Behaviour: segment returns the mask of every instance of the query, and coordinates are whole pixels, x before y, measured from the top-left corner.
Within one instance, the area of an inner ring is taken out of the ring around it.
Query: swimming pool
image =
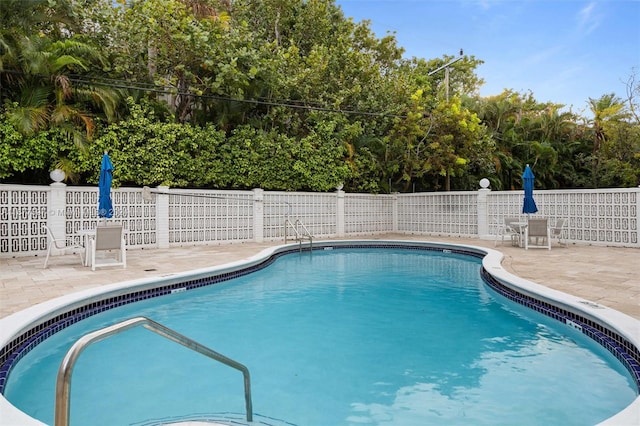
[[[92,316],[92,320],[99,319],[100,316],[93,316],[88,314],[88,310],[106,310],[105,306],[109,304],[117,305],[118,304],[125,304],[128,300],[125,295],[127,292],[131,293],[131,287],[135,287],[134,295],[130,297],[144,299],[150,297],[154,292],[159,293],[165,292],[182,288],[180,283],[187,281],[191,281],[194,286],[204,285],[204,281],[207,281],[203,277],[211,275],[211,271],[199,271],[188,277],[174,277],[162,279],[160,283],[148,283],[142,282],[119,285],[114,286],[108,290],[105,296],[89,295],[85,294],[83,297],[79,297],[74,301],[69,300],[65,301],[61,301],[57,308],[53,308],[47,317],[51,320],[62,315],[62,310],[64,306],[68,306],[70,301],[73,308],[64,320],[73,321],[74,316]],[[465,248],[454,246],[449,246],[407,243],[397,243],[389,242],[384,246],[395,246],[402,245],[404,252],[408,248],[413,248],[428,249],[438,253],[440,257],[444,256],[446,261],[450,257],[456,256],[455,252],[459,251],[476,256],[476,257],[484,255],[487,250],[485,249],[480,250],[472,248]],[[356,412],[351,414],[354,423],[365,420],[366,416],[371,417],[374,411],[381,415],[390,415],[390,413],[384,409],[385,405],[376,401],[368,403],[363,400],[358,403]],[[289,246],[288,248],[283,246],[274,250],[256,257],[246,262],[249,269],[261,269],[265,263],[273,263],[271,267],[277,267],[282,258],[274,259],[273,254],[278,255],[287,251],[295,251],[295,248]],[[491,283],[499,291],[505,291],[500,287],[505,285],[503,279],[497,271],[497,262],[491,265],[491,259],[485,258],[483,262],[484,270],[492,271],[493,275],[485,278],[495,281]],[[534,299],[539,306],[538,309],[549,308],[545,305],[551,305],[550,301],[552,298],[548,295],[538,296],[538,298],[530,298],[532,292],[531,285],[527,283],[522,284],[528,284],[529,288],[525,285],[521,290],[524,293],[519,293],[519,297],[526,296],[533,300],[524,301],[532,304]],[[343,248],[348,245],[351,247],[356,246],[364,246],[368,245],[365,241],[358,244],[351,242],[341,244],[340,242],[318,244],[313,245],[324,251],[316,253],[311,257],[314,259],[321,259],[323,254],[326,249],[339,247]],[[439,393],[434,393],[434,389],[429,387],[429,383],[417,381],[422,385],[414,388],[412,392],[406,392],[402,394],[408,398],[411,395],[421,394],[434,396]],[[571,308],[572,303],[580,307],[580,301],[570,300],[571,298],[560,299],[553,302],[563,308],[558,311],[557,315],[566,315],[570,313],[566,308]],[[220,280],[226,279],[230,276],[238,275],[237,271],[241,265],[232,265],[225,268],[219,268],[215,271],[217,275],[224,275]],[[572,323],[576,325],[587,324],[594,321],[590,313],[582,312],[581,316],[573,313],[574,317]],[[473,327],[467,331],[464,336],[460,336],[462,341],[465,340],[476,341],[476,339],[472,339],[475,331]],[[480,291],[483,298],[489,297],[494,298],[497,296],[489,296],[484,285],[475,285],[476,289]],[[176,301],[180,301],[182,297],[186,297],[186,292],[170,296]],[[332,312],[328,311],[323,314],[318,314],[317,317],[324,318],[328,318],[332,317]],[[308,253],[302,257],[298,257],[298,262],[306,262],[310,257]],[[412,316],[402,319],[406,323],[410,323],[410,318],[421,314],[415,311]],[[474,268],[476,277],[480,264],[480,260],[475,261]],[[256,411],[269,415],[270,413],[259,408],[259,404],[256,404]],[[57,334],[52,339],[64,337],[67,330]],[[305,314],[304,309],[292,316],[295,318]],[[237,297],[241,300],[246,299],[248,295],[240,293]],[[319,349],[304,352],[319,353],[323,353],[321,346]],[[218,294],[214,297],[224,302],[224,295]],[[288,421],[287,415],[278,414],[277,417]],[[337,390],[333,390],[329,389],[324,392],[326,394],[337,393]],[[598,309],[593,311],[606,311],[604,312],[597,312],[601,317],[608,310]],[[288,287],[280,290],[294,291],[295,288]],[[464,364],[470,364],[474,357],[470,357],[469,362],[458,362]],[[193,290],[194,295],[206,289]],[[616,333],[625,333],[624,323],[621,330]],[[517,293],[505,296],[511,298],[516,297]],[[261,343],[258,348],[268,347],[268,345]],[[373,264],[363,269],[371,269],[377,264]],[[499,342],[485,342],[485,344],[494,345]],[[385,380],[381,380],[379,386],[384,387]],[[227,287],[220,286],[216,291],[221,291]],[[100,300],[106,299],[114,299],[107,302],[100,302]],[[427,301],[416,305],[424,307]],[[465,353],[470,351],[470,349],[465,349],[459,352]],[[224,306],[218,306],[217,311],[223,310]],[[129,305],[122,309],[127,310],[134,305]],[[387,295],[386,300],[396,299]],[[455,382],[454,377],[449,377],[449,381]],[[381,242],[374,242],[375,246],[380,246]],[[366,323],[370,325],[375,318],[370,320]],[[54,321],[46,326],[47,327],[59,321]],[[410,265],[413,262],[405,263],[405,267]],[[576,331],[571,329],[566,332],[572,333]],[[334,325],[331,329],[337,329],[338,325]],[[300,422],[299,424],[314,424],[312,423]],[[265,296],[261,293],[258,293],[262,295],[261,300],[264,300]],[[167,316],[167,319],[173,317],[175,314]],[[330,424],[347,424],[345,423],[337,423],[333,422]],[[317,364],[324,364],[321,359]],[[68,328],[71,330],[79,324]],[[369,311],[375,312],[375,309],[369,309]],[[492,362],[486,359],[482,362]],[[403,387],[406,391],[409,385]],[[216,344],[212,344],[212,347],[216,348]],[[437,320],[432,319],[430,324]],[[321,287],[316,284],[316,289]],[[443,410],[442,406],[438,405],[441,410]],[[313,291],[305,291],[305,293],[309,293]],[[608,322],[601,319],[600,322]],[[486,364],[481,368],[487,368]],[[430,375],[423,372],[422,375]],[[253,274],[251,277],[244,278],[254,278]],[[477,362],[482,363],[478,358]],[[495,255],[495,253],[490,253],[490,255]],[[158,291],[158,287],[163,288]],[[164,322],[161,318],[159,322]],[[398,343],[395,347],[400,347]],[[408,403],[406,399],[403,403]],[[358,417],[359,413],[363,417]],[[441,312],[440,317],[444,316]],[[260,323],[265,321],[263,318]],[[437,329],[443,329],[442,326]],[[299,379],[303,381],[304,377]],[[345,291],[350,289],[342,289]],[[195,340],[203,340],[199,338]],[[443,386],[441,382],[439,386]],[[498,259],[493,259],[494,262]],[[578,339],[578,336],[573,337]],[[437,338],[442,340],[442,337]],[[480,375],[483,377],[487,375]],[[69,312],[68,308],[65,308]]]

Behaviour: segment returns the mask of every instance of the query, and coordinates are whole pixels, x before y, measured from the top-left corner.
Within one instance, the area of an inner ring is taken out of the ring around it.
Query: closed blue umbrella
[[[103,218],[111,218],[113,215],[113,207],[111,197],[111,187],[112,181],[113,165],[106,151],[102,158],[99,181],[99,194],[98,213],[98,217]]]
[[[522,178],[523,178],[524,196],[522,212],[524,214],[529,214],[536,213],[538,210],[535,201],[533,197],[533,193],[534,183],[535,177],[529,165],[527,164],[523,173]]]

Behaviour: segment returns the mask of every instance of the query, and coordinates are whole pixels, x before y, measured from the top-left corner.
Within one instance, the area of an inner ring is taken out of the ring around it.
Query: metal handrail
[[[136,317],[90,333],[79,339],[69,350],[62,361],[58,371],[56,383],[55,418],[54,426],[69,426],[71,377],[73,368],[78,357],[86,347],[114,335],[140,325],[168,339],[242,372],[244,379],[246,414],[247,422],[253,422],[250,377],[248,368],[242,364],[210,349],[193,340],[170,329],[146,317]]]
[[[296,235],[296,240],[300,242],[300,246],[302,243],[302,239],[308,239],[312,248],[313,241],[313,237],[306,226],[298,219],[293,223],[287,218],[285,221],[285,244],[287,243],[287,239],[288,233],[287,231],[289,226],[293,229]],[[305,233],[301,233],[298,228],[301,227]]]

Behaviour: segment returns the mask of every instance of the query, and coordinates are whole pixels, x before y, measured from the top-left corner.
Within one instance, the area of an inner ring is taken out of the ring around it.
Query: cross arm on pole
[[[462,57],[464,56],[459,56],[455,58],[447,63],[428,73],[428,76],[430,76],[443,69],[445,69],[454,63],[464,58]]]

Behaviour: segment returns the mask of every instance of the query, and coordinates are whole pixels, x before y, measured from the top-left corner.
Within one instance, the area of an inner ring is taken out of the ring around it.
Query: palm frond
[[[9,122],[13,124],[22,134],[32,134],[46,127],[48,120],[48,114],[47,105],[41,107],[19,106],[8,111],[8,116]]]
[[[89,68],[86,66],[84,61],[70,55],[64,55],[56,57],[49,63],[50,67],[50,71],[53,73],[57,73],[64,69],[73,69],[75,65],[81,68],[86,71]]]
[[[49,97],[50,93],[48,88],[41,86],[37,86],[33,84],[24,84],[19,97],[18,102],[20,106],[24,107],[28,107],[39,108],[47,106],[49,102]]]
[[[85,101],[91,103],[96,109],[101,110],[109,121],[112,121],[118,114],[117,108],[123,97],[120,90],[106,87],[94,86],[79,86],[74,89],[74,95],[78,101]]]

